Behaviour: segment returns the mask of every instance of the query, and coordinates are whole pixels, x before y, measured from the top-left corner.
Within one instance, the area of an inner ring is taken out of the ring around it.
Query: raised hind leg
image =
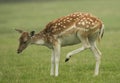
[[[79,34],[78,33],[78,37],[82,43],[82,47],[72,51],[67,54],[65,61],[66,62],[70,59],[71,55],[72,57],[73,55],[85,50],[85,49],[90,48],[90,45],[87,37],[83,37]]]

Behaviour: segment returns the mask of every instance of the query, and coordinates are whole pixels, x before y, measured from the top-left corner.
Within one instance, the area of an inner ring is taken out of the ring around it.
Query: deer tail
[[[102,24],[102,26],[99,32],[98,41],[99,43],[102,38],[104,33],[104,24]]]

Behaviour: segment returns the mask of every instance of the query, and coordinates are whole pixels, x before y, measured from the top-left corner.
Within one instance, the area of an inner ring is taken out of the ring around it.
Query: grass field
[[[69,0],[65,1],[61,1],[35,2],[31,2],[9,3],[0,3],[0,83],[120,83],[120,29],[120,0]],[[102,62],[100,68],[100,72],[99,76],[95,77],[93,77],[93,73],[95,64],[95,60],[93,55],[92,54],[89,50],[82,52],[71,58],[71,60],[67,63],[64,62],[66,55],[68,52],[80,47],[80,45],[70,46],[62,48],[62,51],[59,70],[60,74],[58,77],[51,77],[49,72],[50,72],[50,57],[51,52],[48,48],[41,46],[29,46],[22,54],[18,55],[16,52],[18,45],[18,40],[19,34],[13,29],[18,28],[28,31],[34,30],[37,32],[44,28],[47,23],[52,20],[76,11],[89,12],[97,16],[102,19],[105,25],[105,33],[103,38],[101,42],[98,46],[100,49],[103,55],[102,56]]]

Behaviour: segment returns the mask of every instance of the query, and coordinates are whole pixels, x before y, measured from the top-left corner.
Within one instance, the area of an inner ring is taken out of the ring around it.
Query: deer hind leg
[[[101,55],[102,55],[98,48],[97,49],[96,43],[97,42],[95,42],[98,37],[98,34],[100,33],[96,33],[90,36],[89,37],[88,39],[90,43],[91,47],[92,48],[90,48],[94,55],[96,60],[95,70],[94,74],[96,77],[99,73],[99,68],[101,60]]]
[[[90,45],[87,37],[83,37],[79,34],[78,33],[78,38],[79,38],[82,44],[82,47],[72,51],[67,54],[65,61],[66,62],[70,59],[71,55],[72,57],[73,55],[85,50],[85,49],[90,48]]]
[[[92,42],[90,43],[91,45],[91,50],[93,53],[95,57],[96,61],[95,70],[94,74],[96,77],[99,73],[99,69],[101,58],[101,53],[97,47],[96,44],[96,42]]]

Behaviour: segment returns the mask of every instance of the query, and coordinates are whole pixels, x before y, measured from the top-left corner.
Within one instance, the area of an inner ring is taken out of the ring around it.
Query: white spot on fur
[[[62,22],[65,24],[66,22],[67,21]]]
[[[69,19],[69,17],[66,18]]]
[[[74,17],[77,15],[73,14],[73,18]]]
[[[96,23],[92,22],[92,26],[93,25]]]
[[[88,19],[92,22],[94,21],[92,19]]]
[[[67,22],[70,22],[70,20],[67,20]]]
[[[76,18],[77,21],[79,18]]]
[[[86,25],[87,28],[89,28],[89,25]]]
[[[62,20],[65,22],[66,20],[67,19]]]
[[[85,20],[87,18],[84,17],[83,19]]]
[[[81,22],[78,22],[78,24],[81,24]]]
[[[72,20],[72,18],[68,19],[71,20]]]
[[[60,23],[57,24],[60,25]]]
[[[84,26],[85,24],[84,20],[81,24]]]
[[[66,26],[63,26],[63,28],[66,28]]]

